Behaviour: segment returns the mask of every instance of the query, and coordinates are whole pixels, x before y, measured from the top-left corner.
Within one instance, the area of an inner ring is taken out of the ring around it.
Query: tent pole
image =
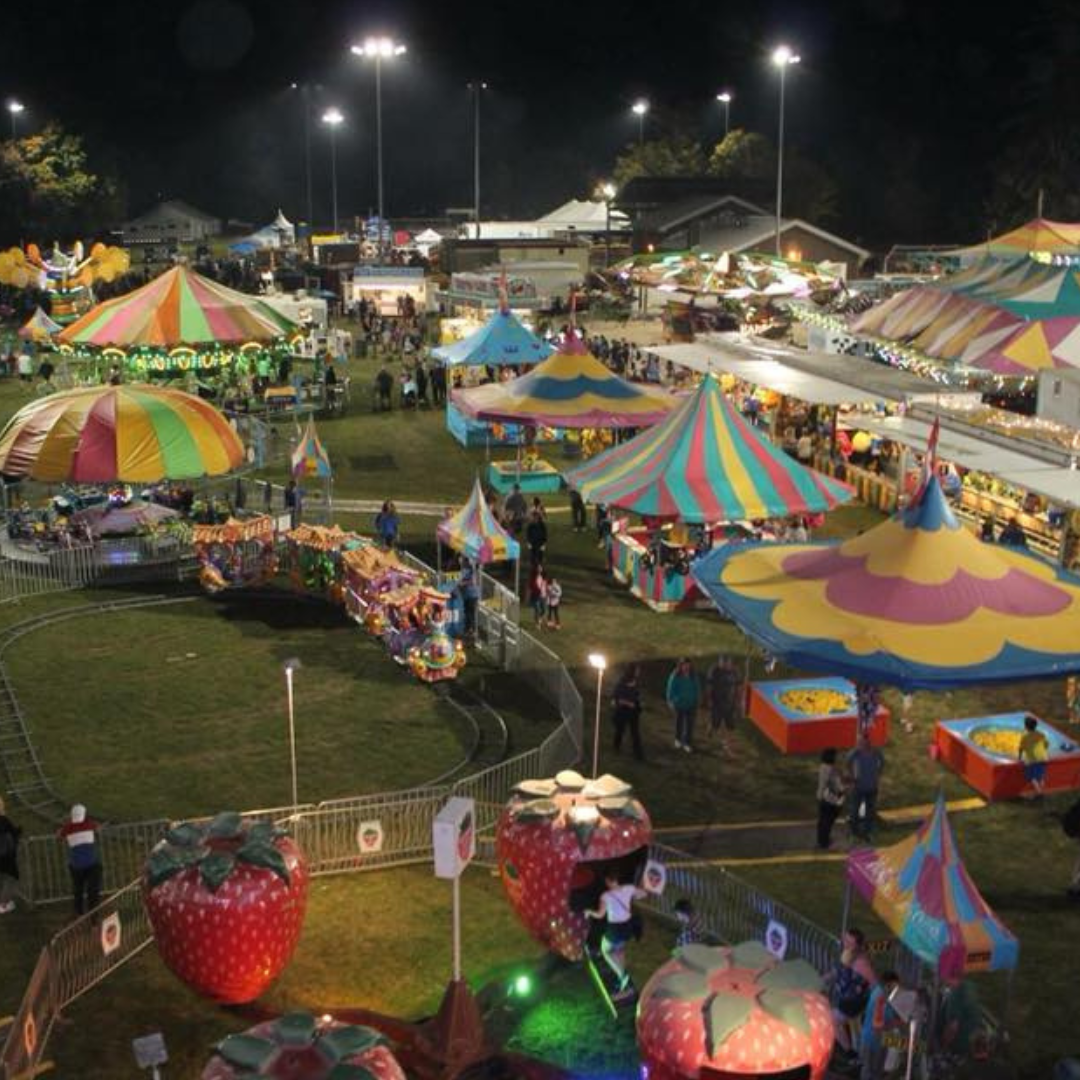
[[[847,933],[849,920],[852,894],[852,885],[850,879],[845,876],[845,884],[842,913],[841,926],[841,938]]]

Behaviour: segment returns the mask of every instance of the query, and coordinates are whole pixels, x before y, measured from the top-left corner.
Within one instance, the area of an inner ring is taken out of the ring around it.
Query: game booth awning
[[[64,329],[57,341],[75,355],[113,357],[130,361],[137,370],[154,373],[221,366],[246,353],[270,349],[287,352],[298,330],[296,325],[258,298],[233,290],[180,265],[169,269],[145,285],[125,295],[101,303]]]
[[[567,484],[578,489],[585,501],[624,509],[643,516],[674,519],[690,523],[731,522],[828,511],[851,498],[852,492],[844,485],[799,464],[742,417],[724,394],[716,377],[707,373],[698,388],[661,422],[627,442],[606,451],[567,474]]]
[[[874,528],[841,543],[733,545],[715,550],[694,563],[690,572],[715,606],[772,655],[798,668],[843,676],[865,683],[886,683],[906,689],[943,689],[1065,675],[1080,671],[1080,578],[1021,549],[983,542],[955,519],[935,475],[931,476],[910,506]]]
[[[959,854],[943,797],[939,797],[931,814],[911,836],[889,847],[857,849],[848,855],[846,870],[847,886],[859,894],[905,946],[945,980],[974,972],[1015,969],[1019,954],[1019,942],[992,911],[970,877]]]
[[[432,357],[448,366],[480,366],[533,365],[545,359],[555,351],[553,347],[530,331],[507,306],[499,306],[484,325],[462,340],[432,350]]]
[[[472,561],[482,564],[500,561],[518,560],[520,555],[520,545],[496,520],[488,504],[478,478],[467,502],[457,511],[438,524],[436,533],[439,543],[463,554]]]
[[[135,384],[82,388],[53,394],[24,406],[0,432],[0,475],[48,482],[105,483],[115,481],[147,483],[222,475],[243,465],[245,447],[223,413],[199,397],[174,389]]]
[[[482,421],[546,426],[554,428],[604,428],[647,427],[664,418],[679,402],[671,395],[621,378],[590,354],[574,330],[560,350],[523,375],[504,383],[492,383],[452,392],[452,401],[468,416]]]
[[[62,329],[61,325],[53,320],[39,305],[30,318],[18,331],[18,337],[36,342],[44,342],[51,341],[54,335],[58,334]]]

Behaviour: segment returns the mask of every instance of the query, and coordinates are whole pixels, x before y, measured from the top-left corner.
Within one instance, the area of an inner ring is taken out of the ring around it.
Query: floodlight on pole
[[[801,57],[786,45],[779,45],[772,54],[772,62],[780,69],[780,88],[779,111],[776,208],[775,235],[775,249],[778,256],[781,252],[781,227],[782,205],[783,166],[785,84],[787,68],[801,62]]]
[[[333,232],[336,236],[338,230],[338,196],[337,173],[336,140],[336,130],[344,122],[344,115],[337,107],[331,107],[324,112],[321,118],[322,122],[329,127],[330,134],[331,156],[332,203]]]
[[[607,665],[606,657],[600,653],[595,652],[588,655],[588,662],[597,672],[596,710],[595,716],[592,766],[592,775],[595,779],[599,774],[599,752],[603,678]]]
[[[294,673],[302,667],[301,659],[293,657],[288,659],[284,662],[283,667],[286,679],[291,775],[292,804],[294,812],[298,806],[298,789],[295,732],[293,680]]]
[[[730,106],[734,96],[730,91],[724,91],[717,94],[716,100],[722,104],[724,108],[724,133],[726,138],[729,133],[730,127]]]
[[[17,136],[17,124],[18,118],[25,110],[25,105],[16,99],[11,99],[7,102],[6,107],[10,115],[11,129],[11,136],[13,141]]]
[[[645,119],[650,107],[648,100],[642,98],[635,101],[631,108],[632,113],[637,116],[639,125],[639,145],[644,141],[644,131]]]
[[[481,231],[480,220],[480,125],[481,120],[480,103],[482,92],[488,89],[488,83],[481,81],[475,81],[467,84],[473,95],[474,127],[474,206],[475,238],[479,240]]]
[[[382,62],[402,55],[407,51],[405,46],[388,37],[369,37],[361,44],[352,46],[350,51],[355,55],[367,59],[373,59],[375,63],[376,89],[376,134],[377,166],[377,186],[379,246],[381,252],[385,217],[382,136],[382,111],[381,70]]]

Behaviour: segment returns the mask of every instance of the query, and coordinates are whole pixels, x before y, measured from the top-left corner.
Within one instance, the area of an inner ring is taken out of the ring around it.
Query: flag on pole
[[[317,434],[313,419],[309,418],[306,428],[291,458],[292,472],[293,477],[310,477],[332,478],[332,471],[328,456]]]

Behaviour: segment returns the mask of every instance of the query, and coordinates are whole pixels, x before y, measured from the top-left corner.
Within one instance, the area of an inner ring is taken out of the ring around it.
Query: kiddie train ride
[[[240,520],[232,519],[220,526],[197,526],[193,540],[201,564],[200,582],[210,594],[234,588],[252,588],[267,584],[281,571],[287,574],[295,591],[320,597],[344,610],[372,636],[380,639],[392,657],[425,683],[455,678],[466,662],[464,646],[450,635],[450,595],[431,586],[420,571],[406,565],[395,552],[384,550],[372,540],[334,526],[302,525],[281,534],[275,532],[273,518],[263,515]]]

